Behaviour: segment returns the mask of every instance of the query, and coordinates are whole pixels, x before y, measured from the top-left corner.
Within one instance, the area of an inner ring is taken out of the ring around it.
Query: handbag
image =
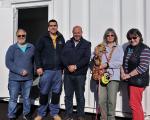
[[[105,72],[102,77],[101,80],[101,84],[103,85],[107,85],[110,81],[110,76],[108,72]]]
[[[145,76],[147,75],[146,71],[145,73],[134,76],[130,78],[129,77],[128,84],[130,85],[139,87],[143,87],[148,86],[149,82],[149,77]]]

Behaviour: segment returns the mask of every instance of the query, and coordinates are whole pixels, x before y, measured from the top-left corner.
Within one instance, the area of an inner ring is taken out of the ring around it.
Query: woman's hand
[[[104,69],[107,68],[107,63],[103,64],[100,65],[100,69]]]
[[[126,80],[130,78],[130,75],[125,73],[123,67],[121,65],[121,78],[122,80]]]
[[[123,74],[125,75],[121,75],[121,77],[123,80],[127,80],[132,77],[128,74]]]

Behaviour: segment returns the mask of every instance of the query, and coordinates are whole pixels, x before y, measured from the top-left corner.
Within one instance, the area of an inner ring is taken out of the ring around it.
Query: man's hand
[[[25,76],[29,73],[25,70],[23,70],[21,73],[22,76]]]
[[[40,77],[43,73],[43,69],[42,68],[38,68],[37,71],[37,73]]]
[[[69,72],[75,72],[76,68],[77,69],[76,65],[69,65],[68,68]]]

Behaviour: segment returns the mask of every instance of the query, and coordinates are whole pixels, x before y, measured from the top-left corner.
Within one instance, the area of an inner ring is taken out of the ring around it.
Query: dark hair
[[[131,36],[136,36],[140,37],[140,41],[143,42],[143,40],[141,32],[136,28],[133,28],[128,31],[126,36],[129,41]]]
[[[58,24],[56,20],[55,19],[51,19],[50,21],[49,19],[48,25],[48,27],[51,22],[55,22],[58,27]]]
[[[117,45],[118,43],[118,38],[114,29],[110,28],[108,28],[105,32],[103,38],[103,42],[106,43],[107,43],[107,36],[109,33],[113,33],[114,35],[114,41]]]

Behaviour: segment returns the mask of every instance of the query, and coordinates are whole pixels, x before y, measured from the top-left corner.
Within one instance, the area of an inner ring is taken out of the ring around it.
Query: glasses
[[[25,35],[17,35],[18,38],[23,37],[23,38],[27,36]]]
[[[114,35],[105,35],[108,37],[114,37]]]
[[[128,38],[130,40],[134,39],[134,40],[138,38],[136,37],[132,37]]]

